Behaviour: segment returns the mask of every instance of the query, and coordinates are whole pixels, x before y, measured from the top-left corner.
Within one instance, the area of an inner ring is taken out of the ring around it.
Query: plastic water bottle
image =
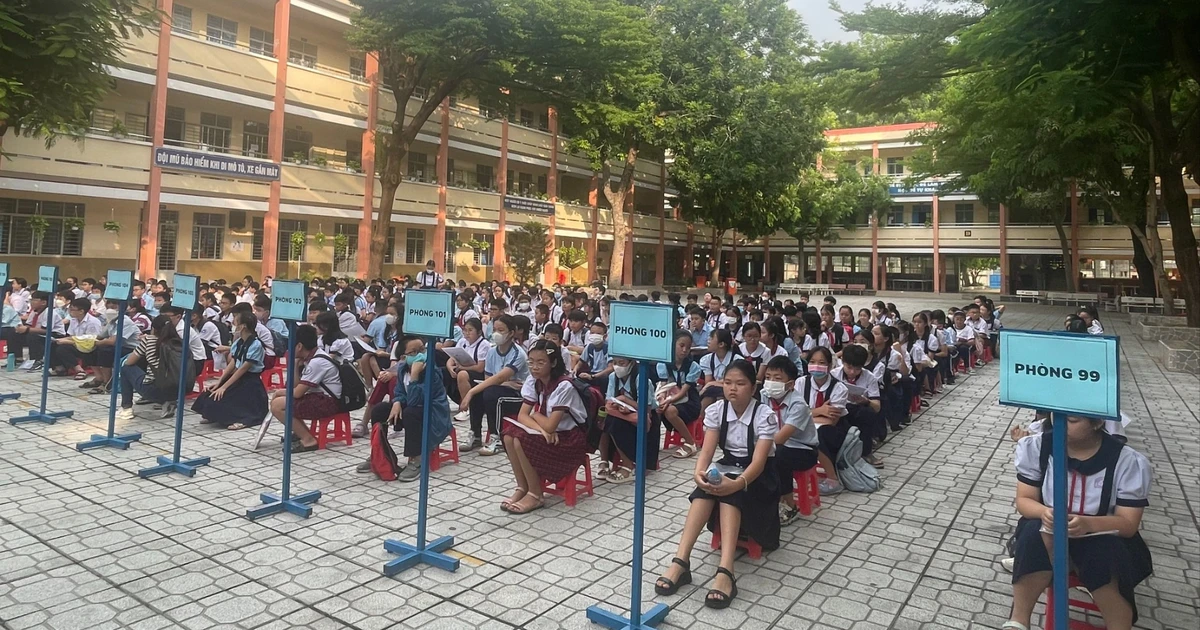
[[[711,464],[705,474],[707,481],[712,485],[719,485],[723,477],[715,464]]]
[[[9,372],[14,372],[17,366],[16,357],[15,353],[9,352],[6,359],[6,370]]]

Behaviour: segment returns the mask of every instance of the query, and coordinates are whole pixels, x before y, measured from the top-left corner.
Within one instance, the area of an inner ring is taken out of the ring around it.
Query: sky
[[[829,8],[829,0],[789,0],[789,4],[802,16],[807,27],[813,38],[819,42],[832,40],[841,41],[846,41],[857,39],[857,34],[849,33],[843,30],[837,19],[839,15]],[[847,11],[857,11],[867,4],[867,0],[840,0],[841,7]],[[904,0],[901,4],[914,5],[918,3],[914,0]]]

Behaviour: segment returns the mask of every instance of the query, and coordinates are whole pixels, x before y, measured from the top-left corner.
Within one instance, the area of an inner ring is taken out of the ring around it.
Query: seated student
[[[785,357],[776,357],[767,362],[761,400],[769,405],[778,423],[779,430],[775,438],[776,449],[775,466],[779,481],[780,501],[779,517],[781,525],[787,525],[794,521],[798,513],[794,493],[794,473],[813,469],[818,463],[817,451],[819,444],[816,428],[812,421],[811,411],[794,388],[799,373],[794,363]]]
[[[341,330],[338,315],[333,312],[328,311],[317,314],[314,325],[318,333],[318,344],[320,349],[336,359],[353,361],[355,357],[354,350],[349,339]]]
[[[713,332],[709,337],[707,346],[709,353],[700,358],[699,363],[705,384],[700,396],[702,413],[708,406],[724,397],[723,381],[726,369],[736,357],[733,348],[733,338],[729,330],[721,329]]]
[[[227,365],[218,383],[208,386],[205,392],[193,403],[192,410],[202,416],[201,424],[216,423],[230,430],[236,430],[261,424],[269,410],[267,394],[260,379],[266,350],[255,333],[258,322],[252,312],[242,312],[235,319],[234,339],[230,353],[231,363]]]
[[[795,389],[811,410],[812,420],[817,429],[819,451],[818,460],[828,477],[818,482],[821,495],[837,494],[842,490],[834,463],[845,439],[849,425],[840,421],[845,412],[848,399],[848,392],[845,386],[831,375],[833,356],[830,350],[822,346],[814,349],[809,359],[808,374],[797,379]],[[864,442],[869,438],[863,437]]]
[[[953,324],[954,344],[958,351],[959,356],[964,360],[968,370],[967,374],[975,374],[975,364],[972,360],[972,356],[976,349],[976,330],[967,324],[966,312],[959,311],[954,314]]]
[[[119,301],[107,300],[103,313],[105,322],[96,342],[96,349],[92,365],[95,378],[91,381],[83,383],[80,388],[89,387],[89,394],[109,393],[111,384],[113,367],[118,351],[122,357],[132,352],[137,343],[141,333],[136,324],[119,310]],[[118,316],[123,317],[122,330],[122,337],[118,340],[117,336]]]
[[[193,363],[192,368],[192,374],[199,374],[207,357],[204,345],[199,335],[189,335],[188,342],[189,346],[187,353]],[[161,307],[161,314],[167,316],[169,323],[175,327],[177,335],[182,339],[187,324],[183,319],[184,309],[168,303]],[[171,401],[170,406],[172,411],[175,402]]]
[[[157,409],[161,403],[176,397],[178,391],[169,384],[155,383],[156,375],[163,373],[159,352],[160,347],[171,344],[176,352],[182,352],[181,340],[166,316],[162,315],[151,321],[151,332],[142,334],[132,352],[126,356],[120,372],[120,409],[117,414],[117,419],[128,420],[133,419],[134,393],[140,394],[137,404],[155,404]]]
[[[596,475],[613,483],[623,483],[633,480],[633,471],[636,464],[638,385],[637,365],[635,361],[621,357],[614,357],[612,363],[613,377],[608,380],[605,408],[607,414],[599,447],[601,463]],[[657,418],[653,396],[649,396],[645,446],[647,471],[658,467],[661,431],[661,424]]]
[[[213,321],[206,318],[202,312],[198,310],[191,311],[191,324],[193,329],[191,335],[199,338],[204,348],[205,354],[205,360],[212,360],[214,351],[221,346],[221,333],[217,324]]]
[[[955,386],[955,376],[954,365],[958,351],[955,342],[956,332],[952,326],[947,326],[946,313],[937,308],[930,315],[930,320],[934,330],[934,335],[938,337],[941,351],[936,358],[939,362],[938,368],[942,386],[951,388]]]
[[[471,354],[474,364],[467,366],[460,365],[454,358],[447,358],[445,368],[443,368],[444,380],[443,386],[455,402],[461,401],[472,387],[484,379],[484,362],[491,347],[490,342],[483,338],[483,325],[477,317],[466,320],[462,328],[463,337],[456,342],[454,346]]]
[[[516,398],[529,372],[526,350],[520,345],[517,335],[517,322],[514,316],[503,315],[493,322],[492,344],[484,363],[484,379],[470,388],[463,396],[457,418],[461,421],[469,419],[471,430],[460,444],[460,452],[478,451],[481,456],[497,455],[504,448],[499,436],[497,405],[501,398]],[[491,438],[483,444],[483,422],[486,417]]]
[[[371,412],[371,423],[381,425],[386,438],[387,425],[392,424],[396,431],[404,431],[404,444],[402,455],[408,459],[396,479],[409,482],[419,480],[423,463],[423,431],[425,378],[424,371],[428,365],[425,343],[418,337],[404,335],[397,344],[396,376],[389,380],[394,382],[390,405],[376,405]],[[435,449],[449,436],[451,429],[449,404],[443,382],[435,377],[431,392],[430,439],[431,448]],[[356,469],[360,472],[371,472],[369,459]],[[478,318],[470,318],[474,322],[478,323]]]
[[[538,304],[533,310],[532,316],[531,333],[531,338],[540,339],[544,334],[547,326],[551,324],[549,307],[544,304]],[[527,316],[531,315],[523,312]]]
[[[706,320],[703,312],[698,309],[694,309],[687,317],[688,330],[692,337],[692,347],[708,347],[710,338],[714,331],[714,328],[710,326]],[[724,327],[717,329],[724,330]]]
[[[912,323],[917,345],[925,358],[921,372],[924,378],[919,380],[919,384],[923,386],[925,395],[942,393],[938,385],[940,364],[944,359],[944,348],[938,336],[930,324],[930,314],[924,311],[913,314]],[[935,361],[938,365],[932,365]]]
[[[818,339],[819,345],[830,348],[835,354],[841,351],[841,347],[850,341],[850,336],[836,319],[834,308],[827,304],[822,307],[820,312],[821,326],[821,334]]]
[[[1109,630],[1129,630],[1138,619],[1134,595],[1135,587],[1152,574],[1152,554],[1138,532],[1152,483],[1152,470],[1145,456],[1105,433],[1103,420],[1068,415],[1067,440],[1068,469],[1072,480],[1068,500],[1069,558],[1074,571],[1099,608]],[[1016,451],[1017,490],[1016,509],[1021,516],[1014,539],[1013,604],[1010,620],[1001,627],[1007,630],[1027,630],[1035,604],[1052,582],[1053,572],[1050,549],[1053,545],[1053,527],[1053,480],[1047,472],[1053,469],[1052,432],[1048,426],[1042,434],[1020,438]]]
[[[0,337],[7,345],[7,352],[13,355],[17,363],[22,363],[24,335],[17,333],[17,327],[22,325],[20,314],[12,304],[11,294],[6,294],[0,309]]]
[[[606,340],[607,326],[601,322],[593,322],[590,327],[592,331],[586,336],[587,345],[575,367],[574,371],[580,379],[590,384],[602,392],[608,391],[609,376],[613,371],[610,365],[610,361],[608,345]]]
[[[493,324],[506,314],[508,309],[508,302],[501,298],[497,298],[489,301],[487,314],[483,321],[484,325],[484,337],[490,339],[493,333]]]
[[[721,554],[713,589],[708,592],[704,605],[718,609],[727,608],[738,593],[733,571],[739,535],[744,532],[767,550],[778,549],[780,529],[778,515],[779,481],[773,460],[778,422],[769,405],[765,404],[755,398],[757,371],[748,361],[737,360],[729,366],[724,379],[725,401],[711,406],[706,410],[704,419],[705,435],[703,450],[697,460],[694,472],[695,489],[689,497],[691,503],[676,554],[664,575],[656,581],[655,590],[658,595],[673,595],[682,587],[691,583],[690,554],[705,525],[712,531],[721,533]],[[707,475],[710,465],[716,463],[724,473],[716,485],[709,482]],[[723,452],[719,459],[714,458],[718,444]]]
[[[760,385],[765,379],[765,372],[766,366],[773,358],[780,357],[788,358],[788,354],[784,344],[785,337],[783,321],[776,317],[772,317],[761,323],[762,333],[761,345],[765,350],[762,363],[759,367],[759,379]]]
[[[588,447],[586,433],[587,409],[570,379],[559,346],[541,339],[533,345],[528,357],[529,373],[521,389],[522,406],[515,419],[507,417],[501,428],[505,449],[518,487],[513,494],[501,503],[501,510],[514,514],[526,514],[544,506],[542,481],[557,481],[573,473],[581,463],[589,465],[587,457]]]
[[[375,317],[370,323],[366,331],[374,351],[363,355],[359,361],[359,372],[365,377],[364,381],[367,389],[371,389],[382,371],[390,367],[392,347],[399,335],[398,327],[399,311],[397,306],[390,304],[385,307],[384,317]]]
[[[1098,317],[1098,312],[1094,306],[1088,305],[1079,309],[1078,314],[1079,318],[1082,319],[1087,326],[1086,333],[1094,335],[1100,335],[1104,334],[1104,328]]]
[[[869,329],[873,327],[871,320],[871,310],[863,308],[865,309],[859,309],[858,314],[858,318],[854,325],[854,333],[864,329]]]
[[[843,385],[861,387],[866,391],[862,394],[848,395],[842,423],[858,428],[863,445],[863,458],[869,463],[879,468],[883,468],[883,461],[873,454],[873,438],[880,435],[880,430],[883,426],[880,415],[881,403],[881,394],[878,381],[873,373],[864,369],[869,359],[869,351],[853,343],[843,348],[842,365],[831,371],[831,376]]]
[[[560,325],[551,323],[547,325],[541,338],[553,342],[562,348],[563,329]],[[574,371],[575,365],[578,359],[572,352],[568,351],[563,355],[569,371]]]
[[[909,400],[905,399],[906,388],[903,381],[910,373],[905,346],[898,341],[898,331],[894,327],[876,325],[872,332],[875,346],[872,361],[865,367],[874,374],[879,384],[881,395],[881,413],[889,429],[897,433],[909,424]],[[884,436],[876,435],[876,439],[881,442]]]
[[[296,328],[295,354],[298,364],[304,365],[303,372],[291,393],[284,388],[275,391],[270,403],[271,414],[282,423],[286,418],[287,395],[294,396],[293,407],[292,436],[294,452],[305,452],[317,450],[318,442],[308,429],[307,421],[334,416],[342,411],[340,399],[342,387],[338,366],[328,353],[319,349],[316,330],[310,326]]]
[[[563,343],[569,350],[578,356],[582,356],[587,344],[587,318],[583,311],[577,310],[571,310],[566,318]]]
[[[672,456],[676,458],[689,458],[696,454],[698,449],[693,435],[689,427],[700,415],[700,401],[698,389],[701,368],[691,357],[691,349],[692,337],[687,330],[676,330],[674,340],[675,360],[670,363],[661,363],[657,364],[658,388],[655,393],[656,403],[663,419],[682,436],[684,443]]]
[[[363,356],[374,352],[375,348],[370,344],[366,329],[355,313],[354,308],[354,292],[346,290],[339,293],[335,298],[333,310],[337,314],[341,331],[346,335],[350,342],[354,355],[346,359],[360,360]]]
[[[761,373],[763,367],[768,359],[768,349],[761,343],[762,333],[762,328],[759,323],[751,321],[742,326],[742,336],[744,340],[738,347],[738,356],[754,365],[756,372]]]
[[[93,366],[96,362],[95,343],[103,328],[101,322],[94,316],[90,314],[90,302],[85,298],[77,298],[68,303],[69,320],[68,335],[57,339],[53,343],[50,361],[53,376],[66,376],[70,374],[78,374],[81,378],[85,373],[78,365],[81,360],[84,366]]]

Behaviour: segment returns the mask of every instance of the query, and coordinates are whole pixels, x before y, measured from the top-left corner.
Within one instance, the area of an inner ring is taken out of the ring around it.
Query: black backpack
[[[602,427],[598,419],[598,414],[604,405],[604,397],[597,388],[591,386],[588,382],[575,378],[567,378],[580,397],[588,416],[583,423],[578,423],[586,430],[588,448],[588,452],[596,452],[599,446],[603,431]]]
[[[332,397],[338,400],[342,410],[346,412],[353,411],[363,408],[367,401],[366,385],[361,376],[350,361],[337,361],[326,355],[316,355],[313,359],[322,359],[334,364],[338,370],[342,388],[342,392],[340,397],[333,396],[332,391],[322,383],[321,387]]]
[[[276,331],[269,329],[271,335],[273,350],[276,357],[286,357],[288,353],[288,340],[283,335]]]
[[[155,387],[165,393],[176,393],[179,383],[181,366],[186,370],[185,388],[195,380],[196,374],[194,362],[190,360],[191,356],[189,351],[185,357],[185,351],[180,340],[172,340],[165,343],[159,343],[157,347],[158,366],[153,370]],[[169,399],[173,400],[175,395],[170,395]]]
[[[218,318],[211,320],[216,327],[219,333],[220,345],[227,347],[231,346],[232,338],[232,333],[229,326]]]

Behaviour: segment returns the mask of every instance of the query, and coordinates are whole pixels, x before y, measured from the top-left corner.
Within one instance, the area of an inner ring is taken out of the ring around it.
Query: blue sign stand
[[[52,347],[53,313],[52,304],[48,303],[45,311],[46,315],[45,342],[43,360],[41,394],[41,400],[38,410],[31,410],[27,415],[10,418],[10,425],[16,425],[33,422],[40,422],[46,424],[55,424],[58,419],[72,417],[74,412],[70,411],[52,412],[47,411],[48,385]],[[52,296],[57,288],[58,278],[58,266],[40,266],[39,271],[39,279],[38,290],[49,292]],[[35,324],[38,316],[35,316]]]
[[[1053,563],[1053,594],[1057,604],[1054,611],[1054,628],[1067,628],[1069,623],[1068,588],[1069,565],[1067,524],[1068,518],[1067,430],[1068,414],[1103,419],[1119,419],[1119,337],[1039,331],[1006,330],[1000,335],[1001,367],[1000,404],[1052,412],[1052,449],[1054,494]]]
[[[9,273],[9,263],[0,263],[0,304],[2,304],[9,285],[8,279]],[[19,399],[21,395],[18,391],[14,393],[0,393],[0,403],[9,400],[15,400]]]
[[[405,294],[404,333],[425,335],[426,355],[422,436],[422,458],[417,523],[417,540],[415,545],[391,539],[385,541],[384,546],[388,552],[400,554],[400,557],[385,563],[383,571],[386,576],[393,576],[420,563],[428,564],[450,572],[456,571],[460,565],[460,560],[443,553],[454,545],[454,536],[443,536],[427,544],[426,533],[430,464],[435,446],[430,443],[430,422],[433,380],[437,371],[434,346],[437,340],[452,337],[453,291],[409,290]]]
[[[115,336],[113,374],[110,383],[110,405],[107,431],[106,435],[92,435],[90,440],[78,443],[75,448],[81,452],[94,448],[105,447],[119,448],[123,450],[128,449],[131,443],[141,439],[141,433],[133,433],[122,435],[115,435],[115,419],[120,379],[120,372],[125,358],[121,351],[124,345],[123,330],[127,303],[131,296],[132,271],[109,270],[107,276],[110,281],[105,290],[105,299],[118,299],[119,311]]]
[[[626,617],[596,605],[587,608],[586,615],[590,621],[615,630],[641,630],[655,627],[664,621],[671,608],[659,602],[647,611],[642,611],[642,569],[644,549],[644,535],[646,439],[648,423],[649,371],[652,362],[672,362],[676,311],[673,306],[641,303],[613,302],[610,314],[612,323],[610,341],[613,355],[638,359],[638,423],[636,453],[630,617]]]
[[[247,518],[254,520],[264,516],[284,512],[288,512],[307,519],[312,513],[311,505],[320,499],[321,491],[315,490],[292,495],[290,485],[290,473],[292,450],[292,423],[293,417],[296,362],[295,358],[296,322],[306,317],[304,300],[305,286],[303,282],[275,280],[272,286],[272,312],[278,317],[287,321],[289,331],[286,376],[286,396],[283,447],[283,470],[280,494],[264,493],[260,495],[263,506],[247,509]]]

